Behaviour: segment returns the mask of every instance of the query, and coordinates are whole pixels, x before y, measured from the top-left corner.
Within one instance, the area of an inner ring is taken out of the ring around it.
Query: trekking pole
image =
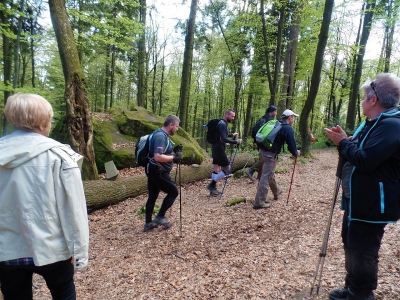
[[[179,172],[179,198],[180,216],[180,236],[182,239],[182,206],[181,187],[181,163],[180,160],[177,164],[177,167],[175,175],[175,184],[177,179],[177,175]],[[182,152],[183,148],[184,147],[180,144],[174,148],[175,153],[180,152]]]
[[[331,205],[330,212],[327,223],[322,244],[318,262],[316,268],[314,275],[313,280],[310,291],[310,296],[312,295],[314,287],[315,282],[318,275],[319,275],[316,292],[318,296],[321,282],[324,263],[325,259],[329,236],[332,219],[335,206],[341,183],[341,171],[344,163],[344,159],[339,154],[339,160],[336,173],[336,178],[333,196]]]
[[[245,164],[243,168],[242,167],[242,172],[243,172],[249,161],[253,156],[250,152],[250,155]]]
[[[295,169],[297,161],[297,155],[294,162],[294,165],[292,173],[290,185],[287,199],[287,205],[288,205],[290,194],[293,181]]]
[[[231,159],[230,168],[228,173],[225,177],[225,180],[223,188],[220,195],[219,200],[221,199],[224,192],[224,190],[226,186],[230,173],[231,174],[233,167],[236,155],[239,147],[237,145],[235,152],[234,150],[234,155],[232,161]]]
[[[179,197],[180,211],[180,236],[182,239],[182,205],[181,188],[181,162],[178,163],[179,177],[179,195],[180,199]]]

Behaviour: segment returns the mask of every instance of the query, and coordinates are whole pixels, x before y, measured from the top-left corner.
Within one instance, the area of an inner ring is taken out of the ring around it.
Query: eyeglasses
[[[374,81],[373,80],[370,84],[371,87],[376,95],[378,102],[379,100],[379,98],[377,93],[376,88]]]

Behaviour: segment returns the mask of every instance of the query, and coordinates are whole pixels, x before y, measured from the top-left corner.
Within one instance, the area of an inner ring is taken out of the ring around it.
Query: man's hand
[[[237,144],[241,144],[242,143],[242,139],[237,139],[236,142],[237,140]]]
[[[180,163],[180,161],[181,161],[183,157],[183,153],[181,152],[176,152],[173,158],[173,162],[176,163]]]
[[[183,146],[184,145],[180,144],[178,145],[173,148],[173,152],[175,153],[180,152],[182,152],[183,148]]]
[[[236,138],[238,135],[238,133],[236,132],[234,133],[233,134],[233,138]]]
[[[297,150],[297,157],[301,155],[301,151],[299,150]]]
[[[344,139],[348,138],[348,137],[344,130],[338,125],[331,128],[332,129],[324,128],[325,135],[326,134],[331,141],[337,146],[338,146],[340,142]]]

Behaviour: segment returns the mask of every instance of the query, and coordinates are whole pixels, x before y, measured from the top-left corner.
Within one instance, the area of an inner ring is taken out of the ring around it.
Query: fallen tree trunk
[[[88,208],[99,208],[122,201],[128,198],[135,197],[147,192],[147,178],[145,174],[140,174],[134,176],[119,178],[113,181],[105,180],[100,180],[84,181],[84,187],[86,198]],[[209,178],[213,169],[213,165],[209,164],[205,164],[197,166],[189,166],[181,167],[181,176],[182,184],[198,181]],[[249,153],[242,153],[236,155],[236,156],[233,168],[233,173],[243,168],[245,165],[250,166],[254,164],[254,159],[249,157]],[[171,173],[171,177],[175,179],[175,169]],[[179,183],[179,176],[176,181]]]

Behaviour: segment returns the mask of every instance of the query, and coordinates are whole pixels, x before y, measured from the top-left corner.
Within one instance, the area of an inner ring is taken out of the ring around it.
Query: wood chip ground
[[[333,149],[313,151],[313,158],[297,162],[294,180],[288,204],[287,198],[293,167],[293,160],[285,155],[280,157],[276,179],[284,191],[280,200],[274,202],[272,195],[268,195],[272,207],[264,210],[253,210],[253,202],[257,186],[245,177],[229,180],[222,198],[210,197],[206,187],[208,180],[182,186],[180,195],[166,217],[175,224],[167,231],[159,228],[147,233],[143,232],[144,219],[135,212],[146,203],[147,194],[93,212],[89,215],[90,227],[90,261],[88,267],[81,271],[77,271],[75,277],[78,299],[328,299],[327,292],[332,288],[342,286],[345,274],[344,257],[340,236],[342,214],[337,203],[334,213],[319,295],[308,296],[320,251],[332,200],[337,160],[337,152]],[[379,274],[379,285],[376,291],[376,300],[400,299],[400,235],[399,225],[387,225],[380,253]],[[34,299],[51,299],[48,289],[40,276],[34,276]],[[248,201],[226,208],[226,201],[243,196]],[[182,238],[180,234],[180,199],[182,210]]]

